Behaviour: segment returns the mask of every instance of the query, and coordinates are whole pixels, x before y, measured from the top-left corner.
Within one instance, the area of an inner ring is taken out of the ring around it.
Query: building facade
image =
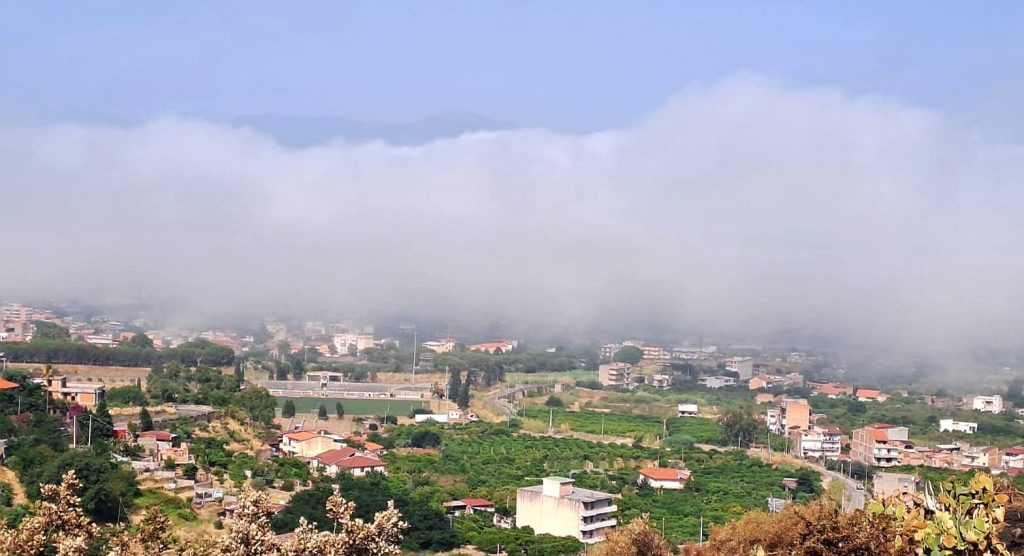
[[[607,532],[618,524],[615,515],[617,508],[613,502],[613,495],[607,493],[574,487],[572,478],[548,477],[543,479],[541,485],[517,489],[516,527],[532,527],[536,534],[549,534],[559,536],[572,536],[587,544],[605,541]]]
[[[807,430],[794,430],[791,435],[795,452],[797,457],[807,459],[837,459],[841,453],[841,431],[836,427],[813,427]]]
[[[1003,409],[1003,401],[1001,395],[995,395],[991,396],[975,396],[973,400],[972,406],[974,410],[996,414],[1002,413]]]
[[[874,424],[853,431],[851,439],[851,449],[850,456],[855,461],[876,467],[889,467],[901,465],[905,449],[909,442],[909,430],[905,427],[883,424]]]
[[[604,386],[630,387],[632,384],[632,377],[633,367],[627,363],[607,363],[599,366],[598,375],[599,382]]]

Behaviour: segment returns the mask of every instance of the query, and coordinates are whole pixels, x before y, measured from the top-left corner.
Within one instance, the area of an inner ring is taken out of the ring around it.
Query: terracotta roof
[[[844,393],[845,389],[835,385],[831,384],[826,384],[819,386],[816,390],[819,394],[830,395],[838,395]]]
[[[1004,453],[1007,455],[1024,455],[1024,447],[1019,446],[1006,449]]]
[[[320,435],[316,433],[311,431],[299,431],[295,432],[284,434],[284,436],[294,441],[300,442],[314,438]]]
[[[146,431],[144,432],[140,432],[136,437],[143,438],[152,438],[159,441],[172,441],[175,435],[165,431]]]
[[[344,447],[342,448],[329,450],[318,455],[315,459],[322,465],[328,466],[336,464],[341,461],[356,455],[357,451],[353,448],[349,447]]]
[[[862,397],[867,398],[877,398],[880,394],[880,390],[866,389],[859,389],[856,394],[858,398]]]
[[[382,450],[385,448],[381,445],[373,442],[368,441],[364,443],[364,449],[368,451],[375,451]]]
[[[19,384],[4,379],[0,379],[0,390],[4,390],[15,389],[19,387]]]
[[[648,468],[640,470],[640,474],[652,480],[665,481],[670,481],[687,480],[691,473],[687,470],[682,470],[666,468]]]
[[[350,469],[377,467],[386,467],[386,463],[380,460],[363,456],[354,456],[350,458],[342,460],[338,465],[343,468]]]
[[[494,503],[488,500],[479,498],[469,498],[465,499],[461,499],[460,501],[467,506],[472,507],[487,507],[494,506]]]
[[[830,434],[841,434],[841,430],[839,427],[835,426],[829,426],[824,429],[824,432]]]
[[[876,430],[868,430],[868,434],[873,440],[878,441],[888,441],[888,435],[884,431]]]

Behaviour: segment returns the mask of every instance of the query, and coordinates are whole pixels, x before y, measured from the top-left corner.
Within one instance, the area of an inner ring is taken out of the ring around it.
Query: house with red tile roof
[[[479,512],[495,513],[495,507],[494,503],[488,500],[479,498],[466,498],[468,499],[455,500],[444,504],[447,513],[454,516],[469,515]]]
[[[342,470],[341,462],[347,459],[354,457],[358,454],[357,449],[346,446],[325,451],[310,460],[310,467],[313,472],[321,472],[329,476],[336,476],[338,472]]]
[[[374,472],[387,475],[387,463],[378,459],[357,455],[337,462],[340,469],[350,473],[356,477],[361,477]]]
[[[19,388],[19,384],[0,378],[0,390],[10,390]]]
[[[831,399],[841,397],[853,395],[853,388],[847,384],[839,383],[826,383],[822,384],[816,385],[814,387],[815,394],[825,396]]]
[[[674,490],[680,490],[685,488],[685,483],[690,480],[691,474],[690,470],[685,470],[666,468],[646,468],[640,470],[637,482],[641,485],[645,483],[654,488]]]
[[[283,435],[281,441],[279,449],[284,454],[298,457],[313,458],[331,449],[337,448],[342,445],[334,439],[311,431],[295,431]]]

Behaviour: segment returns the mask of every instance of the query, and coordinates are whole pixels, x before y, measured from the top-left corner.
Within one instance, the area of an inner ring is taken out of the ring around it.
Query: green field
[[[335,404],[341,401],[346,415],[358,415],[373,416],[386,414],[402,416],[407,415],[415,408],[427,407],[424,402],[411,400],[363,399],[355,398],[324,398],[286,397],[275,397],[279,410],[286,400],[291,400],[295,405],[297,414],[308,413],[315,413],[322,402],[331,416],[335,414]]]

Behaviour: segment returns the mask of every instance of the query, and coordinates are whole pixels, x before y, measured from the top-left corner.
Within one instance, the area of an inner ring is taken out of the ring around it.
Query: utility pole
[[[73,415],[73,447],[77,448],[77,415]]]
[[[21,411],[21,397],[19,394],[18,399],[18,405],[17,414],[20,415]]]
[[[93,415],[90,414],[88,429],[88,445],[91,449],[91,437],[92,429]]]
[[[700,519],[700,523],[699,542],[699,546],[703,546],[703,516],[701,516]]]
[[[551,434],[553,429],[553,408],[549,408],[549,419],[548,434]]]
[[[449,398],[449,374],[450,368],[446,366],[445,382],[444,391],[444,397],[447,401]]]

